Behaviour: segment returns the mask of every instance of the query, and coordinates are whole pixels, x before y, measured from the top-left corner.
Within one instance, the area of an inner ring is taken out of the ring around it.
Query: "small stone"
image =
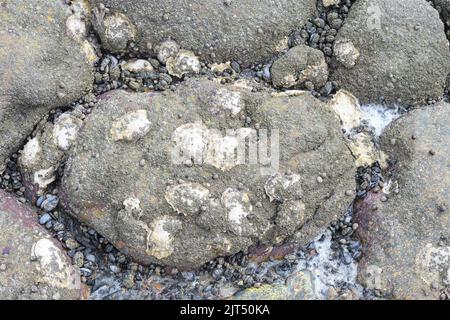
[[[71,238],[70,238],[65,241],[65,243],[66,247],[70,250],[75,249],[79,247],[79,243],[75,240]]]
[[[59,198],[57,196],[51,195],[47,195],[44,201],[42,202],[40,207],[46,211],[47,212],[49,212],[56,208],[59,202]]]
[[[112,272],[114,273],[118,273],[120,272],[120,268],[118,266],[114,265],[110,265],[110,267],[109,267]]]
[[[40,217],[39,222],[42,225],[44,225],[52,219],[50,215],[47,213],[46,213]]]
[[[84,256],[82,252],[76,252],[74,256],[73,255],[73,260],[75,265],[81,268],[83,266],[84,262]]]

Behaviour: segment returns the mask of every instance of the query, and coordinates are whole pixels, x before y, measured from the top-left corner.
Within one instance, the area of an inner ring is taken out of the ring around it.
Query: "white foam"
[[[299,260],[298,270],[308,270],[312,273],[315,293],[319,299],[327,299],[327,295],[329,287],[340,288],[345,283],[355,286],[358,290],[358,285],[356,284],[357,270],[357,264],[354,260],[349,264],[343,263],[341,259],[334,257],[332,247],[331,249],[332,239],[331,231],[327,230],[313,242],[315,250],[318,253],[310,259],[303,259]],[[324,239],[322,241],[318,240],[324,235]]]
[[[378,137],[382,134],[384,130],[391,122],[400,117],[404,110],[404,108],[400,106],[396,105],[391,106],[387,106],[376,104],[369,104],[361,106],[362,114],[362,120],[367,122],[368,125],[372,127],[373,133]]]

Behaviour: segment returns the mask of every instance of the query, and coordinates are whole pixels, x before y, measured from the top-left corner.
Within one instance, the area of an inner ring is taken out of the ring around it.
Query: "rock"
[[[321,50],[314,49],[305,45],[300,45],[291,49],[284,55],[282,57],[275,61],[271,69],[272,79],[273,84],[277,87],[289,88],[298,84],[303,84],[308,81],[312,82],[316,89],[323,87],[328,79],[328,68],[324,55]]]
[[[252,1],[234,1],[227,5],[221,0],[210,0],[199,3],[188,2],[181,0],[171,0],[162,2],[157,0],[130,0],[126,1],[114,0],[92,0],[95,5],[103,4],[110,10],[110,14],[118,13],[126,15],[131,22],[138,30],[137,41],[140,48],[146,50],[165,39],[169,39],[178,43],[181,48],[195,52],[203,59],[212,62],[223,62],[237,60],[244,62],[260,62],[271,57],[280,45],[281,42],[285,42],[291,31],[302,26],[316,12],[316,0],[280,0],[276,2],[265,0],[259,1],[256,7]],[[159,59],[164,63],[166,59]]]
[[[0,17],[0,68],[2,72],[0,76],[0,121],[2,125],[0,129],[0,171],[3,171],[3,166],[5,159],[15,152],[31,132],[33,128],[48,112],[52,108],[65,105],[79,98],[92,87],[93,77],[91,69],[92,59],[92,47],[79,35],[74,35],[73,21],[81,23],[77,18],[72,17],[70,8],[61,1],[51,2],[40,0],[25,4],[21,1],[13,0],[2,6]]]
[[[43,194],[46,190],[48,185],[54,182],[56,178],[56,172],[64,156],[78,136],[78,132],[82,125],[82,121],[70,112],[61,114],[53,123],[46,121],[37,126],[34,137],[28,141],[20,152],[18,164],[22,175],[23,183],[26,189],[28,198],[32,199]]]
[[[0,299],[12,300],[17,299],[49,300],[54,299],[82,299],[87,297],[87,288],[81,284],[79,271],[71,263],[70,259],[61,248],[58,242],[42,227],[37,223],[34,210],[18,202],[15,198],[0,189],[0,240],[1,262],[5,270],[0,270]]]
[[[439,299],[439,289],[444,289],[450,264],[450,238],[449,188],[450,177],[448,168],[450,139],[448,127],[450,105],[446,102],[438,105],[412,111],[389,126],[382,138],[382,147],[393,164],[394,180],[385,184],[383,192],[371,193],[357,206],[354,220],[359,226],[356,231],[363,244],[363,255],[358,268],[358,280],[369,289],[375,289],[387,296],[397,299]],[[431,149],[435,150],[435,155],[428,154]],[[433,283],[437,284],[437,289],[432,288]],[[387,201],[383,202],[383,197],[388,197]]]
[[[272,284],[274,285],[265,284],[258,288],[249,288],[237,293],[233,298],[235,300],[313,300],[318,299],[314,290],[314,284],[312,280],[312,276],[310,272],[306,270],[296,272],[287,279],[285,284]]]
[[[363,0],[355,3],[352,7],[343,27],[338,32],[334,45],[334,56],[340,64],[331,78],[337,82],[340,87],[354,93],[362,104],[371,103],[378,103],[383,98],[386,103],[390,104],[398,102],[411,105],[417,105],[424,104],[429,99],[439,100],[443,94],[447,75],[450,71],[450,55],[443,25],[436,10],[424,0],[379,0],[375,1]]]
[[[94,12],[93,25],[101,40],[102,46],[106,49],[114,53],[120,53],[126,51],[130,42],[136,40],[137,34],[137,28],[124,13],[116,12],[110,14],[95,7]]]
[[[74,146],[70,149],[59,194],[61,203],[67,210],[106,237],[119,249],[143,264],[157,263],[174,266],[180,269],[197,267],[218,256],[227,255],[246,249],[258,239],[266,243],[278,243],[293,235],[292,241],[306,243],[331,221],[345,211],[351,199],[345,196],[345,190],[354,189],[354,162],[340,132],[338,120],[331,110],[308,93],[290,97],[272,97],[269,92],[257,92],[235,85],[220,85],[213,81],[189,79],[174,92],[156,93],[131,93],[119,90],[110,92],[100,97],[99,104],[86,119]],[[137,112],[150,121],[145,129],[131,139],[116,139],[116,122]],[[261,140],[259,161],[255,149],[257,135]],[[320,185],[315,178],[320,174],[326,174],[326,178]],[[242,156],[245,149],[245,138],[250,151],[248,158]],[[246,119],[251,119],[252,127],[245,127]],[[273,141],[273,148],[268,149],[267,141]]]

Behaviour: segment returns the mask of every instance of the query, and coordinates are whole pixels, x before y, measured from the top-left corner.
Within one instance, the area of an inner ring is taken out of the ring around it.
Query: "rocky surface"
[[[110,12],[103,13],[105,24],[109,19],[109,15],[124,14],[137,29],[136,39],[130,35],[128,40],[135,40],[141,49],[148,50],[163,40],[170,39],[175,41],[184,49],[193,51],[204,59],[210,61],[225,62],[231,60],[239,60],[245,62],[262,62],[280,49],[287,48],[287,38],[292,30],[297,27],[301,27],[316,10],[316,0],[280,0],[275,2],[267,0],[259,1],[256,7],[253,2],[248,0],[242,1],[209,0],[198,3],[182,0],[159,1],[149,0],[129,0],[125,1],[111,0],[93,0],[94,5],[104,5]],[[117,34],[118,39],[123,39],[124,33]],[[112,39],[117,36],[112,34]]]
[[[188,268],[197,267],[215,257],[232,254],[247,248],[258,240],[279,243],[299,230],[295,240],[305,243],[330,221],[344,211],[351,201],[345,191],[354,189],[354,177],[353,160],[338,131],[337,118],[330,109],[307,93],[296,96],[272,96],[268,93],[254,93],[236,86],[222,86],[206,80],[188,81],[174,93],[159,93],[133,94],[122,91],[111,92],[101,97],[99,105],[86,120],[67,162],[60,193],[67,209],[80,219],[94,227],[122,250],[143,263],[159,263]],[[259,144],[260,155],[256,159],[256,128],[274,130],[271,134],[261,131],[258,138],[270,141],[270,146]],[[235,155],[235,150],[240,153],[245,149],[244,138],[250,139],[251,161]]]
[[[448,101],[449,31],[447,0],[380,0],[260,1],[256,8],[252,1],[212,0],[197,4],[188,1],[82,0],[26,3],[0,0],[0,122],[0,189],[0,214],[0,298],[13,299],[214,299],[447,299],[450,295],[448,191],[448,104],[434,105],[436,100]],[[401,116],[398,120],[386,130],[387,124]]]
[[[450,235],[449,192],[450,179],[448,167],[449,161],[450,132],[448,126],[450,104],[442,103],[438,105],[412,111],[389,126],[382,138],[382,146],[389,156],[392,166],[392,177],[378,193],[370,193],[358,206],[354,219],[360,226],[357,232],[363,243],[363,255],[359,267],[359,281],[369,289],[381,292],[386,296],[397,299],[438,299],[449,284],[450,260],[450,252],[449,239]]]
[[[87,297],[87,287],[81,284],[79,269],[73,266],[71,260],[63,250],[57,240],[53,239],[49,233],[37,223],[35,216],[36,212],[27,206],[20,203],[15,198],[0,189],[0,299],[31,299],[35,300],[50,299],[79,299]]]
[[[447,76],[450,71],[450,55],[443,25],[436,10],[428,2],[421,0],[379,0],[375,1],[361,0],[354,4],[343,26],[338,33],[334,45],[334,56],[340,65],[331,77],[341,88],[346,89],[353,93],[363,104],[383,102],[391,104],[396,102],[413,105],[424,104],[431,100],[439,100],[443,94]]]
[[[309,89],[320,88],[324,86],[328,79],[328,67],[323,53],[319,50],[311,48],[305,45],[299,45],[291,49],[283,56],[274,62],[271,69],[272,77],[272,81],[275,87],[291,88],[295,85],[302,85]]]
[[[79,98],[92,87],[92,47],[76,35],[70,23],[71,19],[77,23],[77,19],[73,17],[68,6],[61,1],[50,2],[41,0],[28,3],[14,0],[1,3],[0,20],[0,68],[2,72],[0,76],[0,120],[2,124],[0,131],[0,171],[4,171],[4,161],[19,148],[38,122],[46,115],[51,108],[67,104]]]

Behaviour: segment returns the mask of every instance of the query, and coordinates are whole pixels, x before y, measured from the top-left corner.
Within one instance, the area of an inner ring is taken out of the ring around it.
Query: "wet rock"
[[[284,55],[282,57],[275,61],[271,69],[272,79],[273,84],[277,87],[289,88],[298,84],[303,84],[308,81],[313,83],[315,88],[320,88],[324,86],[328,78],[328,67],[324,55],[320,50],[314,49],[305,45],[300,45],[291,49]]]
[[[66,21],[70,16],[70,8],[61,1],[51,2],[40,0],[25,4],[21,1],[13,0],[3,6],[0,15],[0,68],[2,72],[0,78],[0,120],[2,124],[0,131],[0,171],[3,171],[3,163],[8,156],[17,150],[39,121],[52,108],[65,105],[79,98],[92,87],[91,57],[86,51],[86,43],[73,35],[70,25],[66,26]]]
[[[86,297],[87,289],[81,284],[79,270],[72,266],[70,259],[61,248],[57,241],[42,227],[35,220],[36,213],[28,207],[18,202],[15,198],[0,190],[0,245],[1,263],[5,266],[4,270],[0,270],[0,299],[12,299],[81,299]]]
[[[374,1],[362,0],[354,4],[343,26],[338,32],[334,45],[334,56],[340,65],[333,74],[332,79],[336,81],[340,87],[354,93],[361,103],[379,102],[394,103],[400,101],[405,104],[417,105],[423,104],[429,99],[438,99],[442,97],[447,75],[450,71],[450,55],[443,25],[436,10],[430,4],[423,0],[382,0]]]
[[[293,235],[292,241],[307,243],[319,230],[345,210],[351,199],[345,196],[345,190],[354,189],[354,169],[353,160],[340,133],[338,120],[330,109],[307,93],[294,96],[271,96],[269,92],[257,92],[234,85],[220,85],[213,81],[192,79],[187,81],[174,92],[156,93],[131,93],[118,90],[101,96],[99,104],[86,119],[76,143],[69,151],[59,196],[66,209],[110,240],[116,247],[142,263],[160,263],[183,268],[197,267],[218,256],[232,254],[246,249],[258,239],[266,243],[280,242]],[[115,139],[115,122],[139,111],[149,119],[144,134],[139,134],[137,139]],[[319,184],[315,178],[321,174],[327,178]],[[258,156],[256,146],[257,136],[261,142]],[[245,126],[247,117],[255,127]],[[249,157],[245,157],[246,144],[250,151]]]
[[[244,62],[258,62],[269,58],[286,39],[290,32],[296,27],[301,27],[316,10],[316,0],[283,0],[275,2],[267,0],[259,1],[257,6],[250,2],[234,1],[227,5],[221,0],[211,0],[195,3],[178,0],[163,1],[145,0],[131,0],[127,1],[111,0],[93,0],[94,5],[103,4],[110,10],[110,14],[117,13],[124,14],[137,27],[138,33],[137,41],[141,49],[146,50],[164,39],[170,39],[178,43],[181,48],[193,51],[205,60],[221,62],[240,60]]]
[[[356,231],[363,244],[363,254],[358,269],[358,279],[369,289],[376,290],[382,294],[397,299],[439,299],[439,289],[444,289],[450,264],[450,248],[448,240],[450,236],[450,221],[448,189],[450,176],[448,170],[450,138],[448,127],[450,104],[442,103],[438,105],[412,111],[389,126],[382,138],[382,148],[389,156],[394,174],[393,179],[385,184],[383,192],[369,193],[357,207],[354,220],[359,226]],[[434,157],[428,153],[430,149],[436,150]],[[432,283],[438,288],[433,289]],[[392,138],[396,141],[393,145]]]

